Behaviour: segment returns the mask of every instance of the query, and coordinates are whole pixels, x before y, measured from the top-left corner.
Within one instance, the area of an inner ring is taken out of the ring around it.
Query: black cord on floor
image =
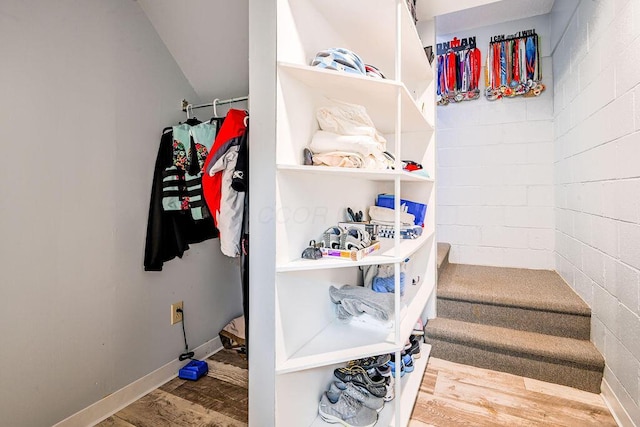
[[[179,358],[180,361],[183,361],[187,359],[191,359],[193,358],[195,353],[193,351],[189,351],[189,348],[187,342],[185,327],[185,318],[184,311],[179,308],[175,311],[182,313],[182,324],[183,334],[185,346],[185,352],[180,355]]]

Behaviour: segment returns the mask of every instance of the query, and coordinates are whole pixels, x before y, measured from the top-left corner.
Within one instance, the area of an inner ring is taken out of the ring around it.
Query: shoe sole
[[[342,426],[349,427],[372,427],[376,424],[377,420],[370,424],[365,425],[361,426],[355,426],[333,415],[328,414],[324,413],[320,410],[319,409],[319,414],[323,420],[329,423],[334,424],[341,424]]]

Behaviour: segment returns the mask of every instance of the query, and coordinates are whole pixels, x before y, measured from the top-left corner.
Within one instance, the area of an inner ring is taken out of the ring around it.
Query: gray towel
[[[330,297],[333,303],[337,304],[336,309],[338,319],[346,320],[352,317],[367,313],[376,319],[383,321],[388,321],[393,318],[394,310],[394,294],[388,293],[379,293],[361,286],[345,285],[339,289],[333,286],[330,287]]]

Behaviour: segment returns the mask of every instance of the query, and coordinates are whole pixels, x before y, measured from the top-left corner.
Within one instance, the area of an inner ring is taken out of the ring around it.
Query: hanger
[[[186,124],[192,126],[202,123],[202,122],[195,117],[196,116],[191,117],[191,113],[193,112],[193,106],[192,104],[188,104],[185,110],[187,118],[183,124]]]

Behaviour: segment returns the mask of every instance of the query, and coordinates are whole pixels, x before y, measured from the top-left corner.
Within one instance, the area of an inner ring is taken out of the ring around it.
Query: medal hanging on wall
[[[452,41],[437,44],[437,54],[436,63],[437,75],[436,96],[438,105],[447,105],[451,102],[458,102],[478,99],[480,95],[479,82],[482,63],[480,50],[476,46],[476,37],[470,37],[460,40],[455,37]]]
[[[542,76],[539,60],[540,60],[538,35],[532,30],[528,30],[509,37],[501,36],[493,37],[489,45],[485,73],[485,80],[486,86],[485,95],[488,100],[494,100],[509,97],[521,96],[528,97],[539,96],[545,89],[545,85],[541,84]]]

